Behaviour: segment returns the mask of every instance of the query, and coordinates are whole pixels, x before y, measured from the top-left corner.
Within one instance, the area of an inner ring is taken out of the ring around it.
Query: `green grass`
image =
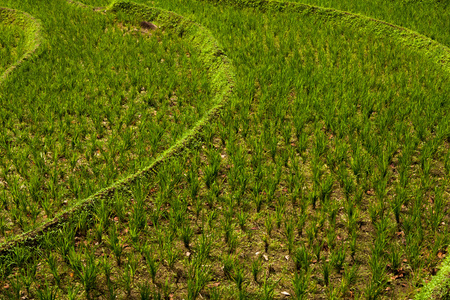
[[[24,49],[25,35],[21,28],[13,25],[1,23],[0,26],[0,58],[0,73],[2,73],[21,57],[25,54],[26,50]]]
[[[233,96],[218,118],[204,127],[201,133],[202,140],[155,168],[155,175],[138,179],[111,195],[95,202],[90,211],[82,211],[69,222],[39,239],[39,247],[14,247],[1,261],[3,296],[12,298],[21,291],[31,298],[45,299],[41,294],[55,291],[58,298],[153,299],[173,297],[179,299],[281,299],[286,292],[296,299],[352,298],[371,299],[408,299],[414,296],[438,269],[449,244],[448,218],[449,198],[448,177],[450,170],[448,104],[449,84],[448,48],[418,35],[365,19],[323,10],[308,10],[291,4],[282,13],[274,2],[248,7],[256,1],[239,1],[239,6],[211,4],[207,1],[138,1],[174,11],[205,25],[223,46],[224,52],[235,64],[236,78]],[[117,17],[124,22],[142,17],[141,7],[116,5],[124,11],[102,15],[68,5],[65,10],[86,23],[73,24],[73,33],[89,31],[85,36],[90,41],[95,22],[109,22],[107,28],[117,28]],[[414,22],[405,8],[383,20],[414,29],[445,44],[444,18],[436,18],[427,33],[411,25],[425,19],[426,11]],[[376,9],[378,2],[342,2],[334,7],[381,18],[385,12],[404,6],[400,2],[384,3],[382,11]],[[110,47],[99,48],[98,56],[128,39],[123,33]],[[28,71],[33,73],[46,65],[44,54]],[[101,179],[104,171],[83,179],[83,186]],[[170,34],[170,45],[176,49],[185,42]],[[8,78],[8,85],[19,81],[19,73]],[[72,64],[70,70],[77,74],[85,72]],[[139,147],[133,144],[128,151],[134,156]],[[104,5],[108,2],[83,1],[88,4]],[[115,80],[113,74],[105,74],[105,81]],[[82,89],[69,89],[76,98]],[[178,56],[166,51],[167,61]],[[172,91],[167,85],[158,85],[162,91]],[[205,82],[214,85],[215,81],[205,75]],[[99,97],[99,105],[108,103],[106,98]],[[173,84],[177,87],[185,83],[181,79]],[[97,133],[94,125],[85,131]],[[206,93],[203,102],[215,95]],[[61,83],[67,82],[61,69]],[[435,4],[445,13],[445,5]],[[141,45],[129,51],[141,51]],[[27,137],[30,132],[19,128]],[[126,159],[122,166],[130,168]],[[94,64],[89,69],[101,69]],[[112,169],[111,174],[123,174]]]
[[[32,56],[38,54],[45,40],[41,31],[41,23],[28,14],[24,12],[7,8],[0,8],[0,24],[2,27],[2,40],[1,42],[2,60],[0,72],[0,83],[4,81],[13,70],[14,70],[27,60],[32,58]]]

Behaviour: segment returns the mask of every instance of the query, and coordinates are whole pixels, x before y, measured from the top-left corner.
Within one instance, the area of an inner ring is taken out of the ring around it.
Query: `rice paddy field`
[[[450,120],[450,2],[435,0],[339,0],[272,1],[268,0],[81,0],[0,0],[0,299],[448,299],[450,295],[450,262],[447,251],[450,240]]]

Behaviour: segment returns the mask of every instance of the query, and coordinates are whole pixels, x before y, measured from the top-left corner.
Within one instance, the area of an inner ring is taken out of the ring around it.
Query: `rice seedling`
[[[118,235],[117,228],[115,224],[113,224],[109,229],[109,234],[107,238],[109,248],[110,248],[114,255],[116,260],[117,265],[121,266],[122,262],[123,246],[120,241]]]
[[[185,224],[180,230],[180,234],[185,247],[188,249],[190,249],[190,243],[194,233],[191,227],[187,224]],[[229,237],[228,238],[229,240]]]
[[[308,272],[310,263],[310,255],[305,247],[300,246],[300,248],[299,246],[294,254],[293,259],[296,269],[299,273],[301,271]]]
[[[295,273],[293,278],[293,282],[295,298],[299,300],[304,299],[306,299],[307,295],[308,287],[308,273]]]
[[[244,270],[241,266],[236,266],[234,270],[233,279],[235,281],[237,289],[238,289],[239,293],[241,293],[243,289],[243,285],[245,281],[245,277]]]
[[[76,288],[68,287],[67,292],[67,296],[69,300],[73,300],[76,299],[78,293],[78,289]]]
[[[208,162],[209,162],[206,166],[204,171],[205,175],[205,183],[208,188],[210,188],[215,181],[218,174],[219,169],[221,160],[220,153],[213,149],[207,154],[208,156]]]
[[[94,254],[92,253],[86,253],[86,257],[87,261],[83,262],[81,260],[81,255],[71,251],[69,254],[69,259],[71,267],[75,273],[82,283],[83,284],[87,299],[91,299],[91,292],[96,286],[97,276],[99,272],[99,263],[95,261]]]
[[[200,266],[196,266],[191,269],[187,284],[188,295],[188,299],[196,299],[205,286],[209,281],[210,279],[210,275],[208,271],[203,267],[202,269]]]
[[[147,248],[144,248],[144,255],[148,268],[149,273],[153,283],[154,283],[155,285],[157,272],[159,268],[159,264],[153,256],[149,247],[145,247]]]
[[[57,260],[53,253],[49,253],[49,254],[46,258],[48,264],[50,269],[51,274],[52,274],[55,281],[58,287],[60,286],[61,281],[61,277],[58,271]]]
[[[225,276],[231,279],[233,278],[234,268],[235,270],[235,264],[236,264],[234,256],[231,254],[227,255],[226,255],[222,258],[223,266],[223,271]]]
[[[37,290],[37,298],[40,300],[55,300],[57,295],[57,290],[55,290],[55,288],[50,286],[47,282],[46,285],[43,287]]]
[[[273,282],[272,280],[265,278],[264,282],[262,284],[261,291],[259,296],[262,297],[259,299],[269,300],[274,299],[275,287],[275,286],[277,282]]]
[[[113,285],[111,277],[112,273],[112,265],[108,260],[106,256],[103,256],[103,260],[101,263],[102,270],[105,277],[107,287],[110,292],[110,295],[113,289]]]
[[[35,264],[30,264],[32,265],[28,265],[25,269],[21,270],[22,275],[21,273],[22,278],[21,279],[22,283],[25,288],[28,295],[30,295],[30,288],[33,283],[34,283],[36,275],[37,267]]]
[[[343,268],[346,256],[346,250],[344,247],[340,247],[335,249],[334,250],[331,254],[330,262],[333,267],[337,270],[341,270]]]
[[[161,251],[163,254],[164,259],[166,264],[169,269],[173,269],[176,262],[180,253],[180,251],[176,249],[173,248],[171,244],[166,241],[162,250]]]
[[[259,275],[261,271],[261,267],[262,267],[260,259],[257,258],[252,261],[251,268],[252,276],[255,283],[258,283],[259,277]]]

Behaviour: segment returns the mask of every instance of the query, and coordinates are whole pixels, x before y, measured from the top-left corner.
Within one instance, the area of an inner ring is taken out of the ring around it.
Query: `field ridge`
[[[26,35],[26,44],[25,46],[27,50],[25,54],[18,60],[1,74],[0,75],[0,84],[2,84],[13,70],[17,68],[23,63],[28,60],[31,60],[33,57],[38,55],[37,50],[42,47],[45,40],[42,34],[42,27],[41,22],[27,13],[23,12],[13,9],[2,7],[0,7],[0,22],[6,22],[17,25],[23,28]]]

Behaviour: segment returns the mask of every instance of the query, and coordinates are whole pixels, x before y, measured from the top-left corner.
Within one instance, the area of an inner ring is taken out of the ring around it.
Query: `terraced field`
[[[14,299],[442,299],[448,297],[450,261],[446,259],[449,240],[450,125],[448,118],[450,87],[450,5],[440,1],[350,1],[316,0],[285,2],[258,0],[147,0],[123,1],[95,0],[41,0],[38,6],[35,1],[0,0],[0,206],[0,298]]]

